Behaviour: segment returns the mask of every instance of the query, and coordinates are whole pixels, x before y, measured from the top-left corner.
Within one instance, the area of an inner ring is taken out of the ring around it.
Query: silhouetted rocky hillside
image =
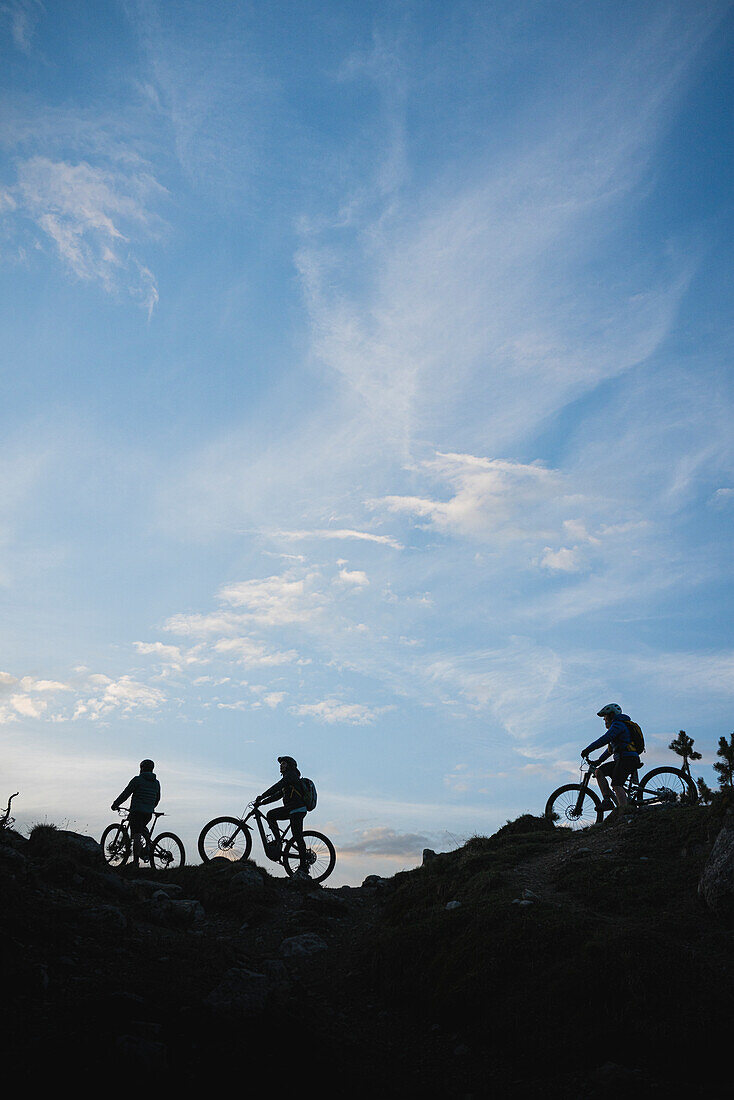
[[[528,815],[449,854],[425,853],[423,867],[385,879],[369,878],[362,887],[330,889],[273,878],[252,862],[186,867],[163,877],[151,871],[109,871],[95,840],[42,825],[27,838],[1,831],[4,1081],[28,1084],[37,1078],[126,1089],[189,1085],[217,1089],[252,1086],[265,1070],[271,1088],[327,1094],[468,1097],[537,1095],[550,1089],[567,1098],[669,1094],[672,1087],[697,1096],[709,1092],[730,1035],[734,824],[700,807],[658,809],[575,835]],[[726,827],[712,860],[708,859],[723,823]]]

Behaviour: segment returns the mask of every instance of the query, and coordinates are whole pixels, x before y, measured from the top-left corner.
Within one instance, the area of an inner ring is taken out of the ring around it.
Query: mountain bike
[[[264,824],[266,817],[254,802],[245,807],[247,812],[240,818],[228,817],[215,818],[203,827],[198,839],[198,851],[204,863],[217,858],[239,861],[248,859],[252,848],[252,826],[248,823],[254,817],[267,858],[282,865],[291,878],[300,867],[300,857],[296,840],[290,833],[290,823],[283,831],[279,840],[266,834]],[[336,851],[330,839],[320,832],[303,830],[303,839],[306,847],[311,881],[320,883],[331,874],[336,862]]]
[[[160,817],[165,816],[163,812],[153,812],[153,827],[144,827],[141,833],[143,840],[143,853],[140,857],[144,862],[149,862],[151,869],[162,870],[177,869],[185,864],[185,850],[180,838],[169,832],[160,833],[156,836],[152,835]],[[133,855],[133,842],[129,822],[129,809],[122,808],[118,811],[124,819],[119,823],[110,824],[103,832],[100,843],[107,863],[113,867],[124,867]]]
[[[628,801],[635,810],[662,806],[681,805],[694,805],[698,800],[698,790],[691,777],[682,770],[668,766],[654,768],[638,780],[639,769],[632,772],[625,784]],[[560,825],[578,830],[603,821],[602,797],[588,787],[595,769],[601,762],[585,760],[580,768],[582,778],[580,783],[564,785],[553,792],[546,803],[545,816]]]
[[[10,808],[12,800],[17,797],[19,792],[15,792],[9,799],[5,810],[0,813],[0,829],[10,829],[15,822],[15,818],[10,815]]]

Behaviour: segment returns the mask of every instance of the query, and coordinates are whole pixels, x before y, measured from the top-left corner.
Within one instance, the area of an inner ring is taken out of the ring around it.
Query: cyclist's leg
[[[620,809],[627,809],[629,801],[625,787],[626,782],[630,775],[638,766],[635,758],[627,756],[622,756],[615,762],[611,778],[613,789]]]
[[[299,871],[308,872],[307,851],[303,835],[303,827],[306,810],[300,810],[290,815],[293,836],[296,842],[300,859],[300,864]]]
[[[615,765],[613,761],[601,765],[595,769],[595,777],[599,786],[603,800],[611,802],[612,797],[608,779],[612,774]]]
[[[282,843],[282,835],[277,822],[281,820],[290,819],[290,812],[283,807],[279,807],[270,811],[265,815],[269,826],[274,837],[275,843],[279,845]]]
[[[146,827],[152,816],[151,813],[144,813],[137,811],[131,811],[128,820],[132,841],[133,862],[137,868],[139,865],[141,846],[145,848],[146,855],[150,860],[149,841],[149,834]]]

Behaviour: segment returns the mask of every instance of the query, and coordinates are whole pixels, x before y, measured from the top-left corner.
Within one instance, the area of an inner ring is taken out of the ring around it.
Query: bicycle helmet
[[[615,703],[611,703],[604,706],[597,714],[599,717],[614,716],[620,715],[623,713],[621,707]]]
[[[140,762],[140,771],[154,771],[154,761],[149,759],[145,759]]]
[[[282,756],[277,758],[280,764],[285,764],[290,767],[297,768],[297,763],[295,759],[289,756]]]

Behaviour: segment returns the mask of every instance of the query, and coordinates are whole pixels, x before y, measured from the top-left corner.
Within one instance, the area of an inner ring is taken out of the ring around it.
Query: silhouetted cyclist
[[[599,785],[603,797],[602,810],[615,809],[609,786],[610,779],[617,801],[617,808],[624,809],[627,805],[628,801],[624,785],[629,776],[640,767],[640,758],[632,743],[632,735],[629,725],[631,720],[615,702],[604,706],[597,714],[604,719],[606,732],[582,751],[582,757],[588,758],[589,754],[596,749],[605,745],[609,746],[599,759],[600,762],[613,754],[613,761],[594,768],[594,775]]]
[[[160,784],[154,772],[154,761],[145,758],[140,764],[140,773],[131,780],[123,791],[112,804],[111,809],[117,811],[121,803],[131,796],[130,809],[128,822],[133,842],[133,857],[135,867],[139,866],[141,836],[145,838],[146,859],[149,859],[147,834],[146,828],[161,797]]]
[[[301,774],[294,758],[287,756],[278,757],[282,778],[255,799],[255,807],[282,799],[284,807],[270,811],[265,815],[278,845],[282,843],[282,835],[277,822],[286,819],[290,820],[293,836],[296,842],[300,859],[300,865],[294,877],[308,878],[310,874],[305,843],[303,839],[303,823],[307,810],[300,781]]]

